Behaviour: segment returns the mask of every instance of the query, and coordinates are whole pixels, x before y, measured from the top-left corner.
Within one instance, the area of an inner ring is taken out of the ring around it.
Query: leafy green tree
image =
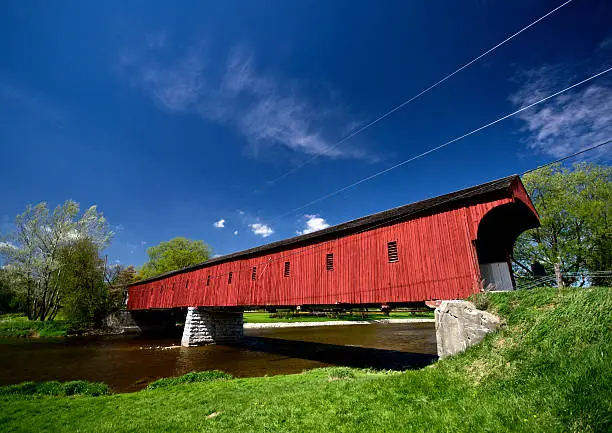
[[[147,254],[150,260],[145,263],[139,271],[138,278],[143,279],[148,278],[175,270],[180,269],[206,261],[209,259],[212,252],[209,246],[200,240],[191,240],[184,237],[177,237],[165,242],[161,242],[158,246],[153,246],[147,249]]]
[[[62,274],[62,264],[59,258],[59,251],[79,240],[88,239],[100,250],[108,244],[113,236],[104,217],[97,210],[94,205],[81,214],[78,203],[70,200],[50,211],[45,202],[34,206],[28,205],[24,213],[17,216],[15,222],[15,231],[9,234],[5,240],[0,243],[0,254],[5,264],[5,269],[11,273],[14,288],[19,294],[25,312],[30,320],[43,320],[54,319],[60,305],[60,291],[58,275]]]
[[[109,288],[110,300],[111,304],[110,309],[115,311],[124,308],[127,298],[128,285],[137,280],[137,271],[133,265],[124,266],[119,264],[106,267],[106,281]]]
[[[53,282],[59,289],[62,308],[62,312],[73,328],[81,329],[99,326],[104,316],[109,309],[109,291],[104,279],[105,275],[105,263],[99,256],[98,246],[91,240],[87,238],[82,238],[60,248],[58,252],[58,263],[61,271],[54,275]]]
[[[11,278],[11,274],[5,269],[0,268],[0,314],[15,312],[19,311],[19,299],[18,295],[14,289],[14,285]]]
[[[541,263],[549,276],[554,274],[556,265],[564,276],[564,284],[573,284],[577,279],[570,274],[581,273],[589,274],[592,284],[612,284],[612,277],[598,275],[598,271],[612,271],[612,167],[583,163],[578,163],[570,169],[557,165],[544,168],[525,175],[523,181],[540,216],[541,227],[524,233],[519,238],[515,246],[515,260],[527,267],[535,261]]]

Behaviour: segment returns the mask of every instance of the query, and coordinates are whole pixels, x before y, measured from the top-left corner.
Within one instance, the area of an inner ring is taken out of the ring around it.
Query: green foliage
[[[59,289],[64,316],[74,329],[82,329],[100,325],[103,317],[108,312],[109,293],[104,281],[104,263],[99,257],[99,249],[91,240],[84,238],[63,247],[58,251],[58,261],[61,271],[55,277],[54,283]]]
[[[64,320],[56,320],[43,322],[30,320],[21,313],[17,314],[8,314],[0,316],[0,338],[20,338],[35,337],[48,338],[65,337],[69,326],[68,322]]]
[[[87,239],[101,249],[107,246],[113,235],[105,219],[94,206],[81,213],[78,203],[68,199],[64,204],[57,206],[52,213],[44,202],[34,206],[28,205],[24,213],[16,216],[15,223],[16,230],[8,235],[0,244],[0,254],[5,264],[5,268],[11,275],[11,288],[17,293],[24,311],[30,319],[43,321],[54,319],[61,304],[59,283],[62,270],[59,252],[80,240]]]
[[[19,384],[0,387],[0,396],[78,396],[91,396],[93,397],[111,394],[109,387],[105,384],[101,383],[95,383],[84,381],[72,381],[61,383],[57,381],[49,381],[47,382],[24,382]]]
[[[398,431],[427,432],[608,432],[612,430],[612,340],[609,333],[612,328],[612,291],[608,288],[546,289],[488,294],[489,310],[501,315],[507,326],[465,352],[417,371],[391,372],[338,368],[315,369],[302,374],[185,384],[152,392],[141,392],[94,398],[28,398],[0,397],[0,421],[5,431],[81,431],[104,432],[133,431],[253,431],[364,432]]]
[[[109,312],[116,311],[124,308],[127,297],[128,289],[128,285],[136,281],[137,275],[137,271],[133,265],[125,266],[117,264],[106,268],[106,280],[109,290]]]
[[[540,216],[541,227],[524,233],[518,239],[515,248],[515,258],[527,266],[535,260],[543,264],[548,275],[554,274],[554,264],[559,264],[562,273],[591,272],[612,269],[612,167],[580,163],[568,169],[559,165],[547,167],[525,175],[522,179]],[[602,278],[592,275],[592,284],[612,284],[612,277]],[[571,283],[575,280],[568,276],[565,283]],[[521,274],[522,270],[517,267],[517,273]]]
[[[180,377],[164,378],[155,381],[149,384],[146,389],[150,390],[189,383],[202,382],[207,382],[233,379],[233,376],[224,372],[216,370],[209,371],[195,372],[188,373]]]
[[[208,260],[212,252],[209,246],[200,240],[193,241],[184,237],[177,237],[165,242],[161,242],[158,246],[153,246],[147,249],[147,254],[149,259],[142,267],[139,272],[138,279],[144,279],[197,264]]]
[[[0,314],[11,313],[19,311],[19,296],[18,292],[14,289],[14,285],[11,279],[11,274],[4,269],[0,268]]]

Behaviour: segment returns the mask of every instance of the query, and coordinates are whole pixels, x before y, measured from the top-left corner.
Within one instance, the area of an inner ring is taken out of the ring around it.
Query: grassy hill
[[[503,431],[548,432],[606,432],[612,429],[612,292],[609,288],[551,289],[481,295],[474,302],[503,317],[505,328],[465,353],[437,363],[421,370],[404,372],[376,372],[343,368],[326,368],[295,375],[229,380],[223,375],[201,375],[214,381],[183,383],[180,379],[137,393],[105,396],[0,396],[0,427],[1,431],[88,431],[103,432],[126,431],[310,431],[330,431],[499,432]],[[187,382],[198,379],[193,374]]]

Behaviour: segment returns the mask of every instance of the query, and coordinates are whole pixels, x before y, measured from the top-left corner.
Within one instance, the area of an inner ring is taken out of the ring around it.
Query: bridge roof
[[[513,182],[521,180],[517,174],[464,189],[383,211],[333,226],[311,233],[293,237],[245,250],[214,258],[208,261],[139,281],[129,286],[133,286],[165,278],[174,275],[199,269],[238,259],[248,258],[299,246],[341,237],[379,227],[449,210],[456,209],[471,203],[497,199],[511,196]]]

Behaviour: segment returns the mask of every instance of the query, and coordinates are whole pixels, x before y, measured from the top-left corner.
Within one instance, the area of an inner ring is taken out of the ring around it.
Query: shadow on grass
[[[289,340],[265,337],[246,336],[238,343],[228,343],[224,345],[243,348],[248,350],[283,355],[289,357],[306,359],[334,365],[358,368],[365,368],[399,370],[416,369],[427,366],[438,359],[436,355],[372,348],[339,345],[334,344]]]

